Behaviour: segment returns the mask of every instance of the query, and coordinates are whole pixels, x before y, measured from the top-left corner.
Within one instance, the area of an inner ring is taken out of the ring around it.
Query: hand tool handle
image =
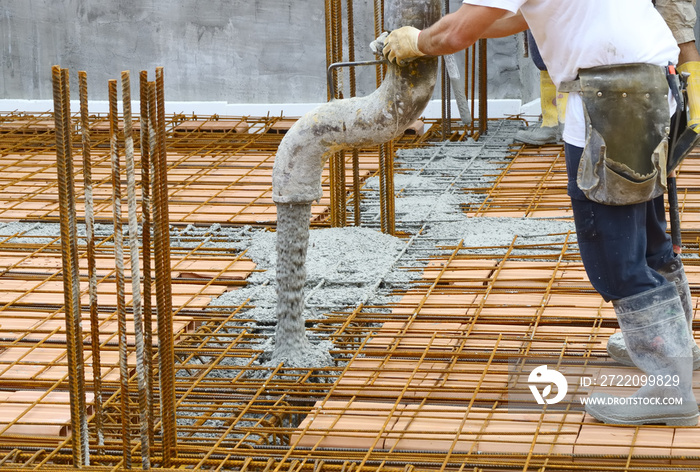
[[[671,237],[674,253],[679,254],[682,252],[681,241],[681,237],[680,218],[677,193],[676,178],[674,177],[668,177],[667,180],[670,225],[671,233]]]

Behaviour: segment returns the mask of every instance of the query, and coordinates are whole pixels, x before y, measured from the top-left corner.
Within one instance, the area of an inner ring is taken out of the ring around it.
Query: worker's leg
[[[647,217],[646,236],[647,234],[647,252],[646,256],[648,265],[653,268],[658,270],[670,262],[675,259],[676,255],[673,251],[671,239],[666,230],[667,228],[664,196],[660,196],[646,203]]]
[[[529,144],[539,145],[558,142],[559,136],[559,114],[557,104],[557,90],[547,71],[534,39],[528,30],[528,40],[530,56],[536,66],[540,71],[540,98],[542,118],[542,122],[540,127],[528,127],[517,132],[515,138],[516,141],[523,142]]]
[[[662,275],[667,280],[675,284],[680,297],[692,332],[693,306],[688,283],[680,256],[673,252],[671,241],[666,229],[664,197],[661,196],[647,203],[647,264]],[[700,356],[700,350],[696,353]]]
[[[659,237],[661,228],[665,228],[665,219],[656,212],[658,202],[648,202],[622,206],[602,205],[587,199],[576,183],[577,170],[583,149],[566,144],[565,148],[568,179],[568,192],[571,198],[580,252],[586,271],[593,286],[607,300],[612,300],[629,357],[648,376],[670,376],[679,380],[673,387],[644,386],[634,393],[633,397],[647,402],[626,402],[627,399],[596,393],[591,400],[600,402],[586,404],[586,411],[598,420],[608,423],[632,424],[663,423],[669,425],[697,425],[698,409],[692,390],[691,341],[684,311],[676,287],[648,265],[647,258],[659,260],[673,259],[672,248],[666,238]],[[663,404],[670,397],[681,400],[681,404]],[[650,244],[659,246],[651,248]]]
[[[654,382],[639,383],[641,387],[628,397],[617,397],[602,393],[593,393],[585,407],[587,413],[605,423],[638,425],[645,424],[661,424],[681,426],[695,426],[698,421],[698,406],[692,390],[691,342],[681,302],[674,285],[667,284],[624,298],[613,300],[613,306],[632,360],[646,374],[645,378],[652,378]],[[674,379],[664,383],[663,379]]]
[[[691,337],[693,333],[692,323],[694,316],[694,307],[688,282],[680,256],[673,253],[670,242],[670,238],[666,231],[665,212],[663,197],[659,197],[647,203],[647,263],[650,267],[658,272],[668,281],[675,284],[681,301]],[[611,357],[622,364],[632,366],[633,362],[628,352],[622,333],[614,333],[609,339],[607,346],[607,351]],[[700,348],[694,342],[692,346],[693,370],[700,370]]]
[[[580,253],[588,276],[594,287],[607,301],[631,296],[660,286],[667,283],[664,277],[647,264],[648,245],[646,228],[647,224],[647,203],[619,206],[603,205],[587,199],[576,184],[576,175],[581,155],[583,149],[566,144],[567,171],[569,175],[568,193],[571,197]],[[661,224],[658,220],[652,224]],[[654,251],[661,252],[661,248]]]
[[[666,231],[664,197],[660,196],[647,204],[647,264],[662,275],[667,280],[675,284],[684,307],[691,330],[692,330],[693,306],[688,283],[680,256],[673,252],[670,237]]]

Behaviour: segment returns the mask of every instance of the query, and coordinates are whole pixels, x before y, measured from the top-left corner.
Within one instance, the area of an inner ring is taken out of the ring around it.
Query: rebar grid
[[[542,217],[571,218],[570,202],[566,190],[567,178],[563,147],[554,145],[535,147],[518,145],[513,147],[514,155],[509,159],[507,170],[498,176],[497,185],[485,190],[487,192],[484,202],[472,209],[472,215],[496,214],[502,216],[525,217],[529,216]]]
[[[558,145],[532,146],[513,145],[513,153],[506,162],[508,167],[497,177],[496,185],[486,189],[469,189],[484,196],[483,202],[471,205],[467,213],[472,216],[529,217],[572,219],[572,214],[566,188],[567,178],[563,147]],[[700,154],[697,150],[691,152],[687,159],[683,161],[677,170],[677,180],[680,216],[683,230],[682,236],[684,251],[691,253],[699,253],[700,223],[699,211],[700,195],[696,183],[700,170],[700,166],[695,158]]]
[[[172,115],[167,118],[168,173],[169,182],[170,220],[173,224],[204,223],[273,225],[276,217],[275,206],[271,198],[271,174],[276,148],[283,134],[293,121],[280,118],[234,117],[230,118]],[[58,221],[56,166],[52,153],[55,145],[51,126],[35,133],[29,131],[40,126],[42,115],[21,115],[10,121],[17,127],[0,128],[3,151],[0,157],[0,190],[1,194],[0,221],[11,221],[19,218],[40,221]],[[90,126],[94,211],[96,222],[111,222],[111,204],[109,140],[104,116],[90,116]],[[360,179],[364,179],[376,171],[378,164],[377,149],[362,149],[358,158]],[[324,223],[330,195],[329,174],[326,170],[323,175],[324,195],[320,202],[311,208],[317,223]],[[83,215],[85,198],[81,168],[76,167],[76,210]],[[17,153],[5,149],[5,138],[13,142],[20,138],[28,142],[23,147],[32,151]],[[352,182],[352,155],[347,155],[347,181]],[[407,136],[401,139],[408,144],[416,140],[415,136]],[[81,135],[73,133],[73,141],[81,141]],[[143,172],[142,166],[138,162],[135,170]],[[140,139],[134,136],[135,143],[140,147]],[[138,160],[141,154],[137,151],[134,157]],[[76,122],[72,129],[80,129]],[[139,188],[137,199],[142,195]]]
[[[578,410],[544,415],[505,410],[508,357],[553,353],[567,366],[578,366],[604,352],[604,340],[613,330],[611,309],[590,310],[601,301],[588,289],[573,247],[566,243],[567,235],[552,235],[553,243],[540,245],[537,257],[524,257],[517,252],[532,249],[532,245],[514,243],[492,258],[470,253],[475,248],[447,247],[448,257],[431,259],[430,269],[387,317],[364,312],[352,313],[337,337],[355,341],[336,342],[337,351],[351,360],[336,372],[302,369],[287,372],[254,366],[258,336],[247,333],[244,325],[224,333],[210,328],[184,337],[177,350],[178,369],[191,371],[175,381],[187,389],[179,390],[178,405],[180,458],[174,462],[193,465],[191,457],[199,457],[198,467],[239,464],[248,457],[254,466],[258,457],[275,457],[281,466],[292,461],[352,461],[371,470],[384,470],[381,464],[405,462],[433,469],[457,469],[461,463],[495,467],[547,466],[547,470],[609,470],[627,462],[642,470],[661,460],[672,461],[675,441],[689,440],[692,429],[616,427],[617,447],[601,437],[609,427],[591,423]],[[691,285],[700,279],[697,267],[691,266]],[[522,270],[531,273],[529,282],[523,283]],[[253,373],[261,371],[271,375],[261,379]],[[377,320],[393,320],[377,328]],[[225,358],[245,361],[225,363]]]
[[[323,369],[287,369],[264,365],[262,343],[268,337],[264,326],[251,326],[244,313],[250,302],[216,311],[205,309],[210,298],[241,285],[254,266],[240,252],[179,238],[172,251],[174,317],[187,325],[175,330],[175,376],[178,453],[171,465],[200,469],[275,470],[586,470],[652,470],[666,463],[684,471],[695,467],[700,455],[692,429],[611,427],[594,424],[571,405],[567,411],[541,414],[507,412],[508,359],[544,354],[572,369],[587,365],[597,369],[608,337],[615,329],[613,310],[595,294],[586,279],[570,233],[552,234],[545,242],[516,238],[510,245],[469,247],[410,227],[414,237],[406,238],[406,249],[395,264],[407,271],[420,271],[419,260],[427,267],[408,290],[380,280],[374,290],[400,293],[401,299],[389,305],[360,304],[357,309],[325,308],[323,318],[309,320],[312,332],[333,339],[336,367]],[[10,390],[43,388],[50,394],[66,387],[65,328],[61,329],[58,304],[45,305],[60,296],[60,248],[55,234],[44,234],[40,241],[28,225],[0,240],[3,282],[22,281],[5,299],[0,315],[0,386]],[[105,445],[90,452],[94,470],[119,461],[122,445],[116,356],[113,238],[97,233],[95,249],[100,305],[105,401]],[[72,459],[63,430],[52,436],[24,435],[19,430],[46,424],[44,417],[31,415],[43,406],[68,408],[68,399],[47,396],[4,401],[3,405],[19,404],[20,413],[8,422],[0,449],[0,468],[10,470],[24,466],[60,469]],[[469,190],[487,196],[499,194],[469,185],[470,163],[465,160],[463,169],[449,169],[440,192]],[[520,160],[530,167],[527,147],[502,162],[506,170],[494,173],[495,187],[504,186]],[[83,324],[88,320],[87,245],[79,238]],[[130,399],[136,399],[135,333],[129,332]],[[691,261],[685,264],[693,290],[700,284],[700,267]],[[479,141],[480,155],[509,146]],[[529,184],[542,206],[545,185]],[[155,446],[150,453],[154,463],[162,463],[164,450]],[[420,172],[425,166],[403,163],[399,172]],[[497,208],[483,207],[481,216],[501,216]],[[550,155],[543,151],[540,160],[558,160],[559,150]],[[54,356],[48,361],[30,357],[47,352]],[[399,199],[412,190],[397,186]],[[127,318],[132,301],[126,284]],[[130,433],[137,437],[139,425],[133,424]],[[369,191],[362,201],[377,200]]]

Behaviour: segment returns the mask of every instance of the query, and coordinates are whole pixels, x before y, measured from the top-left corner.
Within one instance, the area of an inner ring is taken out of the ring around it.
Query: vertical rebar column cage
[[[470,113],[470,117],[474,117],[467,126],[452,118],[452,108],[451,103],[452,95],[458,96],[454,91],[454,84],[447,75],[447,67],[441,67],[442,79],[442,91],[441,95],[442,103],[442,116],[440,130],[441,139],[445,141],[460,141],[468,137],[478,140],[480,136],[486,133],[488,129],[488,88],[487,79],[488,65],[487,56],[488,48],[486,39],[481,39],[462,53],[458,53],[454,56],[460,56],[464,53],[464,97],[468,99],[467,105]]]
[[[355,25],[355,16],[354,0],[345,0],[345,9],[343,9],[343,0],[326,0],[326,55],[328,71],[329,100],[355,97],[357,93],[356,65],[370,65],[376,62],[376,84],[378,88],[381,83],[387,66],[378,61],[363,61],[356,64]],[[331,190],[330,223],[332,227],[345,227],[348,223],[348,194],[346,174],[346,151],[341,151],[333,154],[329,160]],[[393,208],[393,192],[385,192],[384,189],[393,189],[393,175],[387,175],[385,169],[394,169],[382,162],[380,166],[380,178],[382,183],[380,193],[382,220],[382,231],[393,234],[393,223],[385,223],[394,219],[394,215],[385,215],[386,210]],[[361,187],[359,165],[359,150],[354,148],[351,152],[352,180],[351,195],[353,223],[356,227],[361,224],[360,206],[361,200]],[[374,0],[374,32],[377,37],[384,28],[384,0]],[[378,147],[379,160],[393,159],[393,156],[387,156],[387,143]],[[343,87],[344,71],[338,65],[347,66],[347,91]],[[346,46],[348,62],[344,63],[344,45]],[[347,31],[347,37],[344,37],[343,31]]]
[[[116,306],[99,306],[95,293],[97,281],[95,255],[90,116],[88,110],[86,72],[79,72],[80,100],[81,109],[79,119],[83,160],[82,175],[85,186],[85,214],[78,215],[76,208],[79,197],[75,188],[71,138],[73,127],[70,111],[69,70],[53,66],[54,112],[61,238],[62,267],[70,408],[71,459],[74,467],[90,466],[91,448],[95,458],[114,453],[119,445],[122,453],[117,467],[131,469],[133,455],[140,452],[142,469],[150,469],[152,457],[163,467],[177,458],[177,429],[175,417],[174,366],[170,264],[166,130],[163,69],[157,68],[155,81],[148,82],[145,70],[140,75],[141,116],[140,121],[141,187],[140,191],[142,215],[140,229],[137,212],[137,190],[134,123],[131,110],[131,84],[129,71],[122,72],[122,114],[120,118],[117,80],[109,80],[109,146],[113,227],[114,279],[116,286]],[[114,310],[118,326],[119,379],[105,390],[101,370],[100,351],[105,346],[100,342],[102,320],[99,316],[100,310]],[[89,344],[81,328],[81,300],[77,221],[84,217],[90,318]],[[151,257],[152,252],[156,275],[155,289],[158,330],[158,368],[153,369]],[[122,153],[125,159],[128,218],[122,216]],[[91,386],[94,402],[93,433],[88,432],[87,391]],[[161,441],[153,453],[154,429],[158,419]],[[129,347],[127,322],[133,320],[134,348]],[[86,366],[92,367],[93,385],[85,385]],[[160,418],[154,418],[154,391],[160,404]],[[84,360],[82,345],[91,345],[89,365]],[[140,444],[132,440],[134,425],[138,421]],[[129,357],[135,353],[136,379],[132,374]],[[145,277],[141,277],[140,258],[144,260]],[[127,272],[124,261],[126,248],[130,264]],[[157,371],[159,386],[154,385],[153,370]],[[126,282],[130,279],[130,301],[126,291]],[[128,222],[128,238],[124,234],[124,222]],[[138,408],[138,415],[131,413]]]
[[[471,96],[471,101],[459,109],[469,109],[470,117],[477,116],[477,120],[463,120],[469,124],[453,122],[451,101],[454,84],[450,82],[444,62],[441,68],[442,73],[441,102],[441,119],[438,125],[440,139],[444,141],[460,141],[468,137],[476,139],[487,132],[488,111],[487,106],[487,40],[481,40],[464,52],[464,94],[459,94],[465,99]],[[325,0],[326,33],[326,60],[328,68],[328,100],[356,97],[357,89],[356,66],[374,63],[371,61],[356,61],[355,26],[355,10],[354,0]],[[361,187],[359,167],[358,150],[354,149],[351,154],[342,151],[334,153],[329,160],[330,188],[330,226],[341,227],[348,225],[348,205],[350,202],[353,215],[352,224],[359,226],[361,222],[360,208],[361,198]],[[385,144],[378,147],[378,156],[382,161],[379,172],[380,186],[380,206],[382,231],[393,235],[394,222],[393,165],[389,162],[395,157],[388,152],[390,146]],[[374,0],[374,36],[379,36],[384,29],[384,0]],[[386,69],[386,64],[376,63],[376,87],[382,83]],[[348,185],[346,175],[347,155],[353,156],[350,162],[352,168],[352,183]],[[443,13],[449,13],[449,0],[444,0]],[[349,62],[342,62],[346,56]],[[342,71],[340,66],[347,67]]]

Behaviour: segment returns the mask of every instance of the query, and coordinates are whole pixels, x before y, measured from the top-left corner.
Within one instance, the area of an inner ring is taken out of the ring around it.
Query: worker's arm
[[[698,52],[695,41],[691,41],[684,43],[678,44],[680,51],[679,55],[678,66],[689,62],[700,62],[700,55]]]
[[[525,20],[519,12],[518,14],[497,20],[482,34],[482,38],[499,38],[509,36],[523,31],[529,28]]]
[[[469,47],[482,37],[495,37],[499,35],[506,36],[515,32],[527,29],[527,25],[520,15],[516,15],[513,20],[506,18],[503,23],[493,26],[495,22],[507,14],[507,10],[467,4],[463,4],[456,12],[446,15],[433,25],[422,31],[410,26],[405,26],[391,32],[384,41],[383,54],[390,60],[402,64],[415,58],[426,55],[438,56],[451,54],[460,51]]]
[[[418,48],[422,54],[435,56],[455,53],[471,46],[486,33],[493,24],[507,14],[507,10],[468,4],[463,4],[456,12],[446,15],[430,27],[422,31],[418,37]],[[527,29],[527,24],[523,29]]]

